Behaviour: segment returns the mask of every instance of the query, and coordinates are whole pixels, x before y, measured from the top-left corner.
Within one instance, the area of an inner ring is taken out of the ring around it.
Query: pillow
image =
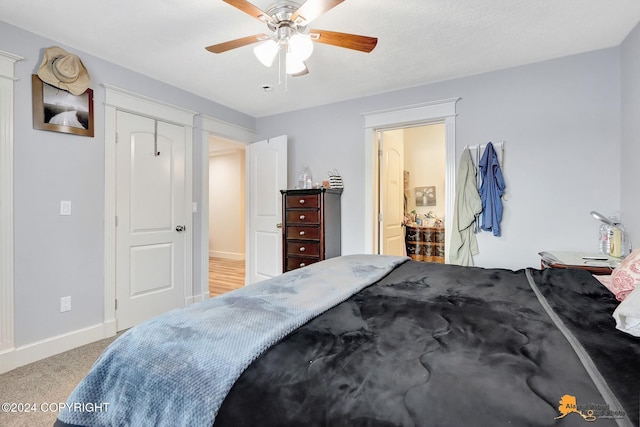
[[[620,303],[614,312],[613,316],[616,322],[616,328],[619,330],[637,337],[640,337],[640,285],[628,294],[624,301]]]
[[[598,280],[613,293],[619,301],[623,301],[627,295],[633,291],[637,284],[640,283],[640,249],[636,249],[621,262],[619,266],[615,268],[610,276],[593,276]]]

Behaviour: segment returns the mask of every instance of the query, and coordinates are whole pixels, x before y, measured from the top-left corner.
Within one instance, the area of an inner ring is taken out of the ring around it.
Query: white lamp
[[[299,33],[295,33],[291,35],[292,31],[288,28],[282,28],[283,31],[278,33],[278,41],[270,39],[259,45],[254,48],[254,53],[260,62],[268,68],[272,65],[282,46],[286,46],[286,74],[293,75],[303,73],[306,69],[304,61],[310,57],[313,51],[313,43],[310,37]]]
[[[259,45],[254,48],[254,53],[261,63],[267,67],[270,67],[278,53],[279,49],[279,45],[275,40],[270,39]]]
[[[300,61],[304,61],[308,59],[311,55],[313,51],[313,43],[309,37],[296,33],[289,40],[288,44],[289,48],[288,55],[293,55]]]
[[[295,55],[291,55],[290,53],[287,53],[286,58],[286,73],[290,75],[300,73],[306,69],[306,66],[303,61],[298,59]]]

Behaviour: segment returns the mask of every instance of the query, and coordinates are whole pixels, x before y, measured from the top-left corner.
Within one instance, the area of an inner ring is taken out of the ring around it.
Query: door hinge
[[[115,299],[115,310],[119,309],[118,308],[118,301],[119,300]]]
[[[378,215],[378,222],[382,222],[383,220],[383,216],[382,212],[379,212]]]
[[[378,152],[379,157],[382,157],[383,155],[383,150],[381,149],[379,149]]]
[[[119,135],[120,134],[116,133],[115,138],[115,143],[117,144],[119,141]]]
[[[119,217],[115,216],[115,225],[117,228],[118,224],[118,218]]]

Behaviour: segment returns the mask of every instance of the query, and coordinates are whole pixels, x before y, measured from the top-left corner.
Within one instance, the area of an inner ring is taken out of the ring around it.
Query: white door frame
[[[23,58],[5,51],[0,51],[0,211],[0,347],[1,373],[5,371],[4,366],[10,370],[17,366],[15,358],[14,291],[13,212],[13,145],[14,99],[15,63]]]
[[[194,295],[194,301],[201,301],[209,298],[209,210],[209,136],[214,136],[219,137],[247,145],[257,140],[256,132],[240,126],[207,116],[201,116],[201,126],[202,130],[201,143],[201,175],[200,214],[201,222],[200,226],[201,232],[200,250],[201,260],[200,259],[201,270],[199,276],[200,285],[199,294]],[[245,220],[246,233],[248,233],[248,222]],[[245,264],[248,260],[245,257]]]
[[[455,134],[456,102],[461,98],[452,98],[443,100],[366,113],[363,114],[365,123],[364,128],[365,159],[364,180],[365,215],[364,226],[364,253],[376,253],[378,238],[377,216],[378,196],[377,192],[378,168],[379,157],[377,152],[378,146],[376,135],[378,131],[406,126],[413,126],[441,122],[445,122],[445,156],[446,160],[445,193],[445,248],[449,247],[451,219],[454,210],[455,188],[455,153],[456,149]],[[448,249],[445,253],[445,262],[448,262]]]
[[[115,334],[117,329],[117,322],[115,305],[116,293],[116,229],[115,225],[116,207],[116,112],[120,110],[171,123],[185,127],[185,210],[186,225],[185,248],[185,306],[193,301],[193,284],[192,241],[193,225],[191,208],[192,204],[192,195],[193,157],[192,153],[193,139],[193,123],[196,112],[166,103],[113,86],[102,84],[105,89],[105,258],[104,307],[104,336],[111,336]]]

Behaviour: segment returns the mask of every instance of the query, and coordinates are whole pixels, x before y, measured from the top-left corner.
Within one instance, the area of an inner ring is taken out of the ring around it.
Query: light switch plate
[[[71,296],[65,296],[67,297],[62,297],[60,300],[60,312],[66,312],[71,310]]]
[[[71,215],[71,201],[61,201],[60,204],[60,215],[62,215],[66,216]]]

